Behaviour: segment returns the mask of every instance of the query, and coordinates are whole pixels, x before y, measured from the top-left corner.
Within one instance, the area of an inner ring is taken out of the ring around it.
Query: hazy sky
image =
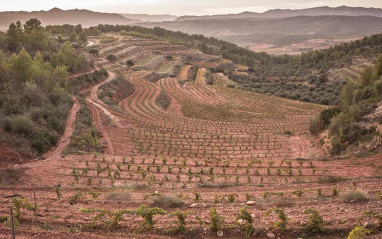
[[[237,13],[245,11],[249,11],[262,12],[271,9],[279,8],[282,9],[297,9],[321,6],[329,6],[333,7],[343,5],[382,8],[382,0],[265,0],[175,0],[32,0],[1,0],[0,11],[19,11],[48,10],[54,7],[65,9],[86,9],[104,12],[132,13],[167,14],[183,15],[190,14],[197,15],[216,14]]]

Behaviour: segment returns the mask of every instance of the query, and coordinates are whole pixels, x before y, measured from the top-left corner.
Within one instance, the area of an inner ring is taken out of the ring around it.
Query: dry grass
[[[129,201],[131,200],[131,196],[129,192],[125,191],[118,191],[116,192],[112,192],[105,195],[105,199],[107,200],[118,201]]]
[[[345,193],[341,195],[341,199],[343,202],[352,203],[367,201],[369,198],[366,192],[362,190],[356,188],[351,190],[345,192]]]

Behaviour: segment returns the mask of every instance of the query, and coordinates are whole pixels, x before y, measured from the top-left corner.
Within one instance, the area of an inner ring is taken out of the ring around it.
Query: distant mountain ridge
[[[170,30],[186,32],[192,34],[201,34],[222,39],[238,44],[242,46],[253,45],[265,43],[279,45],[283,45],[304,40],[322,38],[330,39],[331,38],[350,38],[361,37],[382,32],[382,18],[370,16],[295,16],[297,17],[279,18],[233,18],[205,19],[156,23],[143,23],[137,24],[142,26],[151,27],[159,26]]]
[[[182,21],[195,20],[208,19],[231,18],[279,18],[301,16],[319,16],[323,15],[336,16],[369,16],[378,17],[382,18],[382,9],[378,8],[351,7],[345,6],[335,7],[333,8],[331,7],[326,6],[322,7],[318,7],[305,9],[294,10],[288,9],[279,9],[269,10],[263,13],[249,12],[245,12],[237,14],[216,15],[196,16],[181,16],[174,21]]]
[[[143,14],[119,14],[125,17],[130,19],[134,19],[139,20],[145,22],[158,22],[169,21],[173,21],[178,18],[178,16],[166,14],[159,15]]]
[[[125,25],[136,23],[141,21],[126,18],[118,14],[112,13],[103,13],[95,12],[87,10],[80,10],[78,9],[65,11],[58,8],[54,8],[48,11],[38,11],[28,12],[22,11],[4,12],[0,12],[0,29],[4,30],[8,28],[11,23],[18,21],[24,22],[32,18],[36,18],[40,20],[44,26],[47,25],[57,25],[68,24],[75,25],[80,24],[84,27],[96,26],[100,24]]]

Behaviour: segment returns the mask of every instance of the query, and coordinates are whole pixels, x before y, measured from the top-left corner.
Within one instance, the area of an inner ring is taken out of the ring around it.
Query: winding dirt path
[[[80,104],[78,100],[74,97],[73,96],[74,104],[70,111],[69,116],[67,120],[65,129],[64,133],[60,139],[60,140],[54,149],[50,151],[43,155],[48,159],[53,159],[61,157],[61,156],[63,152],[70,143],[70,138],[74,132],[77,115],[77,111],[78,112],[80,108]]]
[[[96,127],[103,137],[103,141],[107,144],[107,150],[109,154],[114,154],[115,152],[110,136],[107,130],[103,124],[103,118],[102,113],[108,116],[113,122],[116,126],[120,128],[124,126],[121,122],[119,118],[108,110],[107,109],[103,102],[99,99],[97,94],[99,87],[115,79],[115,74],[109,71],[109,77],[104,81],[96,85],[92,88],[90,92],[90,96],[86,99],[88,103],[88,105],[92,112],[93,118],[93,123]]]

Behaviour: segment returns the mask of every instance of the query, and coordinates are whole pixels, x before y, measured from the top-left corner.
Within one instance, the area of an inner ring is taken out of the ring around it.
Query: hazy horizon
[[[316,0],[312,1],[302,0],[270,0],[265,4],[259,0],[239,0],[235,1],[223,0],[196,0],[192,1],[180,0],[115,0],[111,3],[105,0],[84,0],[80,2],[72,0],[68,0],[64,2],[56,0],[37,0],[32,2],[25,0],[16,0],[3,3],[0,11],[34,11],[49,10],[56,7],[64,10],[77,9],[84,9],[101,12],[114,13],[150,14],[191,15],[205,15],[238,13],[246,11],[257,12],[262,12],[273,9],[300,9],[327,6],[336,7],[345,5],[352,7],[367,7],[382,8],[382,0],[365,0],[361,2],[357,0]]]

